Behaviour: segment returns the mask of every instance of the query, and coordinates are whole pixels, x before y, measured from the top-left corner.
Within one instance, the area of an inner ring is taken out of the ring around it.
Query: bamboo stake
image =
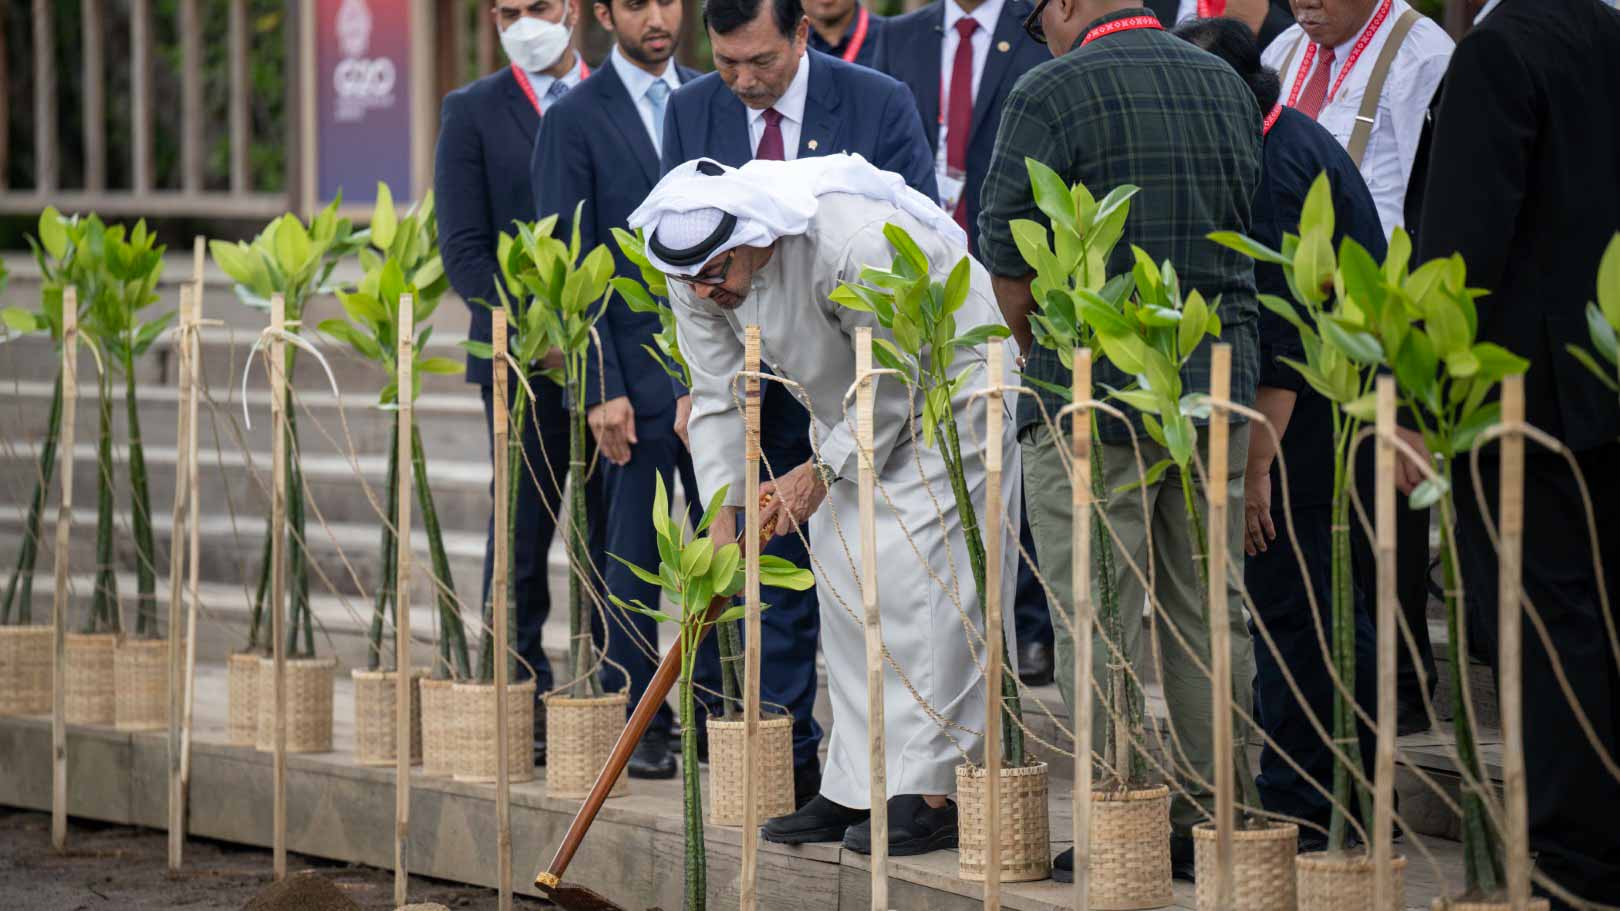
[[[1393,441],[1396,429],[1395,377],[1385,374],[1376,380],[1376,485],[1375,490],[1377,601],[1377,710],[1376,753],[1374,779],[1374,827],[1371,835],[1376,909],[1394,908],[1396,900],[1393,872],[1392,824],[1394,808],[1394,772],[1396,741],[1397,691],[1396,687],[1398,586],[1396,554],[1397,526],[1395,477],[1397,456]]]
[[[408,879],[411,743],[411,697],[409,591],[411,564],[411,493],[414,488],[412,457],[413,427],[413,359],[414,307],[412,295],[400,296],[398,304],[396,360],[399,482],[397,489],[395,609],[396,653],[396,818],[394,904],[398,907],[407,903]],[[497,753],[505,754],[503,739]],[[497,706],[503,700],[497,691]]]
[[[1072,589],[1075,602],[1074,665],[1075,720],[1074,725],[1074,778],[1072,795],[1074,908],[1089,909],[1089,876],[1091,809],[1093,789],[1092,750],[1093,610],[1090,580],[1092,486],[1091,445],[1091,412],[1084,408],[1071,414],[1071,445],[1075,472],[1072,484]],[[1091,399],[1091,349],[1075,349],[1073,356],[1073,402],[1078,403]]]
[[[69,544],[73,519],[73,449],[77,394],[76,358],[78,337],[76,288],[70,286],[64,289],[62,309],[62,396],[58,475],[61,483],[54,563],[53,616],[52,713],[52,845],[58,851],[65,851],[67,830],[67,783],[65,705],[65,633],[68,605]]]
[[[286,591],[286,532],[287,510],[286,470],[287,462],[287,418],[284,405],[287,380],[285,373],[285,302],[282,295],[274,294],[271,301],[271,336],[268,347],[271,379],[272,441],[271,570],[271,624],[273,680],[273,876],[278,882],[286,877],[286,712],[284,618]]]
[[[508,411],[507,322],[505,309],[492,310],[491,332],[493,379],[494,490],[500,492],[494,499],[494,551],[491,595],[495,661],[496,716],[497,754],[496,806],[498,861],[498,911],[512,911],[512,879],[509,766],[507,693],[509,669],[507,659],[507,579],[509,555],[507,550],[509,518],[508,511]]]
[[[870,326],[856,329],[856,383],[857,444],[860,452],[858,497],[862,568],[861,591],[863,606],[868,702],[868,721],[870,818],[871,908],[875,911],[888,911],[889,832],[886,802],[887,798],[883,650],[881,616],[878,594],[875,513],[874,414],[876,377],[868,375],[872,369],[872,334]]]
[[[186,551],[181,534],[186,529],[187,505],[192,498],[187,442],[191,437],[189,400],[194,393],[191,353],[187,338],[195,319],[194,290],[188,285],[181,285],[180,294],[178,344],[178,382],[176,483],[171,521],[168,634],[169,666],[168,760],[169,764],[168,869],[178,872],[182,862],[184,835],[184,786],[182,774],[182,729],[186,684],[182,662],[186,648],[181,625]]]
[[[199,529],[199,498],[192,496],[189,503],[189,544],[188,599],[186,629],[184,716],[182,724],[181,787],[189,794],[191,747],[195,699],[196,633],[199,592],[200,536]],[[193,331],[182,335],[182,341],[187,346],[193,370],[193,388],[189,401],[190,433],[184,444],[187,451],[188,478],[192,491],[199,490],[198,448],[198,395],[196,391],[196,372],[200,370],[200,345],[197,333]],[[194,238],[193,297],[193,318],[200,322],[203,305],[204,287],[203,277],[206,258],[206,237],[199,235]]]
[[[760,512],[759,495],[761,403],[760,381],[757,375],[761,368],[761,348],[760,329],[756,324],[745,327],[745,406],[745,538],[746,545],[745,586],[746,614],[744,644],[744,807],[739,911],[756,911],[757,849],[759,821],[757,803],[758,723],[760,711],[760,687],[761,587],[759,562],[760,540]]]
[[[1504,378],[1501,389],[1502,421],[1507,430],[1501,439],[1499,506],[1500,537],[1498,592],[1498,628],[1499,632],[1498,681],[1501,730],[1504,804],[1506,809],[1505,868],[1507,892],[1512,911],[1526,911],[1530,898],[1530,863],[1527,839],[1528,811],[1523,737],[1521,592],[1524,525],[1524,439],[1521,428],[1525,418],[1524,383],[1522,374]]]
[[[1228,621],[1226,543],[1228,448],[1228,414],[1224,407],[1230,399],[1231,345],[1222,343],[1213,346],[1210,397],[1213,404],[1209,420],[1209,464],[1206,492],[1208,520],[1208,585],[1213,704],[1213,750],[1215,762],[1215,821],[1217,836],[1216,907],[1222,911],[1238,911],[1234,905],[1233,833],[1235,821],[1235,773],[1233,752],[1231,659]]]
[[[983,793],[987,844],[983,906],[989,911],[1001,909],[1001,839],[1000,774],[1002,763],[1000,738],[1002,705],[1003,643],[1001,590],[1002,534],[1002,395],[1005,346],[993,341],[988,346],[986,437],[985,461],[987,480],[985,529],[986,687],[987,700],[984,748],[985,778]]]

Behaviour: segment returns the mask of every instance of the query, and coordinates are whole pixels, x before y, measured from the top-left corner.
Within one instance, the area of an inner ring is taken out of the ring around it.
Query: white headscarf
[[[692,276],[702,270],[705,261],[677,267],[658,258],[650,239],[656,234],[667,248],[688,249],[702,242],[718,226],[725,212],[737,217],[733,233],[710,252],[706,260],[739,246],[767,246],[781,237],[805,233],[819,208],[820,197],[833,193],[851,193],[895,205],[945,237],[954,246],[966,247],[967,237],[959,225],[937,203],[907,185],[900,175],[879,169],[860,156],[847,153],[788,161],[754,160],[739,168],[725,168],[723,175],[701,175],[697,161],[688,161],[669,172],[628,219],[629,228],[645,228],[649,241],[645,250],[654,267],[671,276]]]

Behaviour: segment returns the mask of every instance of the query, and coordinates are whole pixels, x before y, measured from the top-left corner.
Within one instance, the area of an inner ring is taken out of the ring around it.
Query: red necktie
[[[767,108],[762,115],[766,125],[755,154],[755,159],[781,161],[785,159],[783,134],[780,127],[781,113],[772,108]]]
[[[1305,86],[1298,100],[1297,109],[1313,119],[1317,118],[1326,100],[1331,66],[1334,60],[1334,51],[1329,48],[1324,48],[1319,62]]]
[[[972,36],[978,28],[978,21],[970,16],[964,16],[956,22],[955,27],[958,34],[958,44],[954,56],[949,91],[947,119],[947,147],[946,162],[949,169],[960,174],[965,174],[973,111],[973,57]],[[954,213],[959,224],[966,228],[966,200],[964,194]]]
[[[1209,18],[1225,15],[1227,4],[1226,0],[1197,0],[1197,17],[1202,18]]]

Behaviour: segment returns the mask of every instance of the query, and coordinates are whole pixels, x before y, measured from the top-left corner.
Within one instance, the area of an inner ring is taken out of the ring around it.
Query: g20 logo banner
[[[377,181],[387,182],[398,199],[414,198],[410,169],[411,129],[409,56],[411,39],[411,0],[316,0],[317,121],[319,126],[317,191],[320,203],[332,199],[340,190],[346,202],[367,203],[374,194]]]

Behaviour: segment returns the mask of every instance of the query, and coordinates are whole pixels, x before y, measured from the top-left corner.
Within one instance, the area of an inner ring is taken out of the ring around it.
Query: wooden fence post
[[[1004,345],[992,339],[988,346],[987,384],[990,390],[986,400],[986,513],[983,525],[985,556],[985,680],[987,699],[984,745],[985,784],[982,793],[986,831],[986,860],[983,900],[986,911],[998,911],[1001,907],[1001,861],[1002,857],[1000,800],[1002,687],[1003,664],[1002,657],[1003,640],[1001,590],[1002,536],[1002,394],[999,387],[1004,383]]]
[[[397,504],[395,603],[396,713],[396,818],[394,904],[399,907],[407,902],[408,880],[411,744],[411,694],[409,589],[411,569],[411,511],[414,471],[412,460],[414,424],[413,419],[414,304],[412,295],[405,294],[398,301],[396,361],[398,486],[394,492]]]
[[[62,396],[60,432],[58,447],[60,494],[54,561],[52,696],[52,844],[57,851],[65,851],[67,828],[67,782],[65,714],[66,680],[65,631],[69,606],[68,580],[70,535],[73,522],[73,453],[77,395],[77,296],[75,287],[64,288],[62,308]]]
[[[176,458],[176,482],[171,520],[168,631],[169,667],[168,758],[169,766],[168,825],[168,869],[178,871],[182,863],[185,812],[182,773],[182,734],[186,686],[183,658],[187,648],[182,625],[186,547],[182,532],[187,529],[187,507],[193,496],[188,441],[192,438],[190,401],[194,394],[194,370],[188,338],[195,321],[195,292],[189,284],[180,287],[179,321],[176,342],[178,366]]]
[[[1498,692],[1502,738],[1503,793],[1506,814],[1505,869],[1507,892],[1512,911],[1527,911],[1530,898],[1530,863],[1527,832],[1528,810],[1523,733],[1522,673],[1522,622],[1521,615],[1525,453],[1522,425],[1525,419],[1524,376],[1517,375],[1504,378],[1501,389],[1501,419],[1507,430],[1501,438],[1499,505],[1500,535],[1498,593]]]
[[[1233,836],[1235,821],[1235,779],[1229,615],[1226,587],[1227,491],[1229,415],[1225,407],[1230,402],[1231,346],[1222,342],[1213,346],[1210,384],[1209,451],[1206,490],[1208,532],[1207,539],[1208,585],[1213,705],[1213,750],[1215,765],[1215,823],[1217,835],[1217,908],[1221,911],[1236,911],[1233,860]]]
[[[508,409],[509,383],[507,314],[503,308],[492,310],[491,334],[493,377],[492,397],[494,469],[494,549],[491,594],[495,661],[496,717],[497,750],[496,815],[498,834],[498,911],[512,911],[512,878],[509,759],[505,746],[508,742],[507,690],[509,683],[507,620],[508,604],[507,579],[509,556],[507,549],[509,522],[509,416]]]
[[[1093,608],[1090,591],[1092,484],[1091,448],[1092,444],[1091,410],[1078,408],[1071,413],[1071,449],[1073,458],[1071,552],[1074,607],[1074,778],[1072,795],[1074,908],[1089,909],[1089,877],[1091,810],[1093,786],[1092,751]],[[1091,349],[1076,349],[1073,354],[1073,402],[1077,404],[1091,399]],[[1125,781],[1125,772],[1119,772],[1121,781]]]
[[[1395,377],[1386,374],[1376,379],[1376,413],[1375,492],[1376,545],[1377,721],[1374,781],[1374,827],[1371,834],[1375,884],[1375,908],[1394,908],[1396,899],[1393,872],[1392,826],[1394,807],[1394,766],[1396,747],[1397,687],[1398,585],[1396,554],[1397,527],[1396,478],[1397,455],[1393,440],[1396,429]]]
[[[757,904],[758,781],[757,768],[759,753],[757,741],[760,709],[760,647],[761,625],[759,552],[760,548],[760,381],[757,375],[761,368],[760,327],[751,324],[745,330],[745,425],[745,597],[746,611],[744,645],[744,806],[740,884],[740,911],[755,911]]]
[[[189,497],[188,538],[188,557],[185,680],[180,776],[182,790],[189,794],[191,746],[195,699],[196,633],[199,596],[200,535],[199,528],[199,498]],[[201,354],[199,334],[195,331],[183,335],[193,369],[192,390],[189,400],[189,435],[183,444],[187,452],[188,482],[193,492],[199,490],[198,445],[198,394],[196,390]],[[193,297],[193,319],[200,323],[203,308],[204,286],[203,278],[206,252],[206,238],[199,234],[194,240]]]
[[[273,805],[272,824],[273,876],[278,882],[286,877],[286,660],[284,636],[286,588],[287,454],[285,399],[288,378],[285,369],[285,302],[282,295],[274,294],[271,301],[271,335],[268,347],[271,379],[272,447],[271,565],[271,627],[273,674]]]
[[[862,327],[856,329],[856,404],[859,483],[858,494],[862,572],[861,582],[865,643],[865,662],[867,679],[870,817],[870,890],[872,911],[888,911],[889,841],[888,837],[883,648],[877,573],[878,560],[875,521],[874,406],[877,377],[868,375],[872,369],[872,328]]]

